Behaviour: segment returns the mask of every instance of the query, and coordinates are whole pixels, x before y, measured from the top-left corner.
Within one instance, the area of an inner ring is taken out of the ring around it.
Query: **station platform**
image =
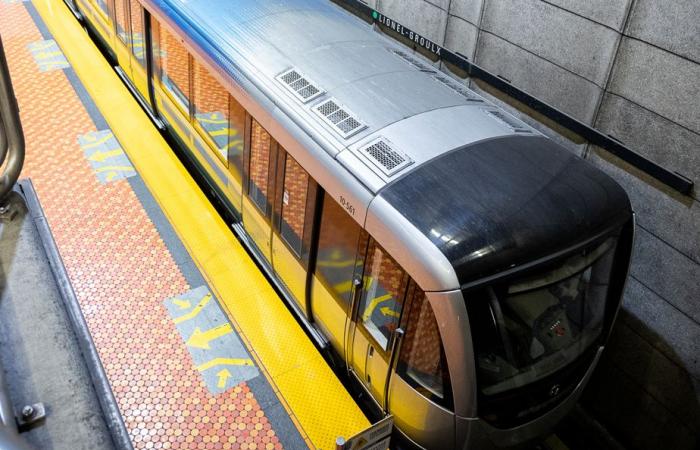
[[[117,410],[111,432],[123,446],[141,449],[334,448],[335,437],[355,435],[370,423],[231,231],[66,7],[59,0],[0,0],[0,30],[19,106],[26,142],[26,161],[22,176],[32,180],[102,369]]]

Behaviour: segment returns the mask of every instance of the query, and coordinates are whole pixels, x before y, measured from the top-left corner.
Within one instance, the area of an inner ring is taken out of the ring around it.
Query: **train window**
[[[131,51],[141,65],[145,65],[145,44],[143,14],[143,8],[136,0],[130,0],[131,26]]]
[[[373,239],[368,250],[364,276],[364,287],[359,309],[360,319],[364,327],[375,340],[380,347],[387,351],[392,333],[398,326],[402,310],[407,278],[405,271]]]
[[[356,256],[361,228],[351,217],[329,194],[325,193],[323,203],[323,210],[320,226],[316,267],[316,273],[321,281],[337,301],[341,303],[346,311],[351,301],[352,289],[352,282],[356,266]]]
[[[229,170],[236,181],[240,184],[242,183],[243,165],[243,157],[245,137],[246,115],[246,109],[239,103],[233,97],[229,96],[229,137],[228,150]]]
[[[266,216],[270,210],[269,192],[268,185],[269,179],[268,175],[270,163],[271,146],[272,142],[271,136],[261,127],[257,121],[252,120],[251,131],[250,158],[250,168],[249,195],[251,199]]]
[[[106,17],[110,17],[110,13],[108,5],[106,0],[96,0],[95,2],[105,16]]]
[[[193,73],[193,86],[194,118],[210,142],[215,147],[217,154],[226,165],[228,161],[229,138],[232,131],[229,124],[229,94],[214,77],[210,75],[207,69],[195,61]]]
[[[450,390],[449,373],[447,369],[446,360],[438,325],[430,304],[424,292],[412,280],[407,297],[412,299],[406,327],[406,333],[401,346],[401,352],[399,356],[397,372],[403,378],[420,393],[427,398],[447,407],[451,400]]]
[[[309,182],[309,176],[305,170],[297,163],[291,155],[286,155],[284,186],[282,201],[282,219],[280,229],[280,234],[297,256],[301,257],[307,197]]]
[[[189,54],[179,39],[170,33],[166,28],[161,26],[159,36],[159,45],[157,53],[159,57],[160,65],[160,78],[162,85],[180,107],[185,111],[189,111],[189,94],[190,90],[189,73]]]
[[[127,42],[127,35],[126,31],[127,27],[126,22],[126,16],[125,11],[126,5],[125,0],[115,0],[115,19],[116,33],[120,40],[125,43]]]

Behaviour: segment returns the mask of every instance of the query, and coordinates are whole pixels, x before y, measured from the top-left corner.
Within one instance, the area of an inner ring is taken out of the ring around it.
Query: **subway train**
[[[396,442],[421,448],[450,449],[505,447],[526,443],[548,432],[575,404],[599,360],[619,308],[629,267],[635,220],[627,194],[613,179],[433,66],[429,62],[328,0],[65,0],[78,11],[144,108],[167,129],[212,191],[236,219],[233,226],[319,345],[328,349],[377,414],[394,416]]]

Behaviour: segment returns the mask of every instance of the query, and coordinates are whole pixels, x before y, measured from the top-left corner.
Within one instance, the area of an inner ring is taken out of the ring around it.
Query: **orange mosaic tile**
[[[164,300],[188,291],[190,286],[128,181],[123,179],[101,184],[79,146],[78,136],[98,130],[63,70],[40,72],[28,48],[30,43],[45,39],[29,12],[32,4],[0,3],[0,26],[18,101],[27,144],[27,156],[23,176],[31,178],[35,186],[134,447],[138,449],[183,449],[282,448],[282,443],[269,418],[248,384],[244,382],[216,397],[208,391],[163,304]]]

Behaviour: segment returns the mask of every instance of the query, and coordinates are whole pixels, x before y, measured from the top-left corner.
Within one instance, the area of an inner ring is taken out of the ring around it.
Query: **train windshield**
[[[575,360],[591,346],[602,335],[608,289],[616,240],[611,238],[598,246],[575,255],[542,272],[507,283],[492,285],[479,290],[465,293],[471,323],[476,356],[480,392],[485,395],[493,395],[531,383],[552,374]]]

